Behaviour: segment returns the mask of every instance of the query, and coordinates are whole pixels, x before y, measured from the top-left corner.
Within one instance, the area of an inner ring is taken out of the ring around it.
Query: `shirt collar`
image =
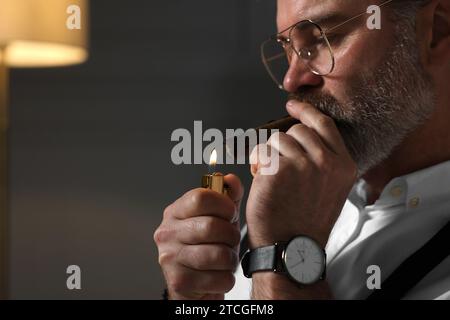
[[[434,166],[392,179],[383,190],[379,198],[371,208],[378,209],[400,205],[404,205],[408,211],[424,207],[434,203],[437,201],[450,200],[450,160]],[[367,202],[367,184],[362,178],[354,186],[349,196],[349,200],[357,207],[361,209],[365,207]]]

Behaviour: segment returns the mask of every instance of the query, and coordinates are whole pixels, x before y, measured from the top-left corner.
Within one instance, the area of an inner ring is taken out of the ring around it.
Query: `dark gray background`
[[[170,152],[173,146],[169,138],[174,129],[183,127],[193,131],[193,120],[204,120],[204,128],[248,128],[283,115],[285,97],[275,88],[260,62],[259,43],[275,30],[275,0],[201,0],[127,1],[93,0],[91,4],[91,41],[90,60],[82,66],[56,69],[12,70],[11,75],[11,211],[12,219],[11,296],[15,299],[132,299],[158,299],[164,284],[157,260],[157,251],[152,239],[155,228],[159,225],[164,207],[186,191],[199,186],[201,175],[208,169],[204,166],[176,166],[171,163]],[[80,265],[82,272],[82,291],[69,291],[66,287],[66,267],[72,264]],[[241,174],[248,190],[250,178],[246,167],[223,169]]]

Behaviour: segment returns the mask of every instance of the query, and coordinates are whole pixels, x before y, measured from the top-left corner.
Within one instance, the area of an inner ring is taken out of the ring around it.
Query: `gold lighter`
[[[228,193],[228,189],[226,185],[224,183],[224,176],[220,173],[211,173],[213,174],[204,175],[202,178],[202,187],[205,188],[215,191],[219,193],[227,195]]]
[[[224,178],[223,174],[214,172],[203,176],[202,179],[202,187],[205,188],[215,191],[219,193],[227,195],[228,193],[228,188],[226,184],[224,182]],[[215,149],[211,154],[209,166],[209,171],[212,172],[217,162],[217,153]]]

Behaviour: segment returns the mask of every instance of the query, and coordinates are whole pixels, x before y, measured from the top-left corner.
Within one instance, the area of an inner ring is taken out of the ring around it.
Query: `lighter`
[[[224,182],[224,177],[221,173],[217,173],[213,171],[217,162],[217,153],[215,149],[211,154],[209,166],[209,172],[208,174],[203,176],[202,179],[202,187],[205,188],[215,191],[219,193],[227,195],[228,193],[228,188],[226,184]]]

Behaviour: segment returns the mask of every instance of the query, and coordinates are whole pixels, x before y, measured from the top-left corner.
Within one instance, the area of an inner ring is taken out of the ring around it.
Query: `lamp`
[[[65,66],[82,63],[87,60],[88,26],[88,0],[0,0],[0,298],[5,300],[8,296],[9,253],[8,210],[8,125],[8,68],[49,67]],[[75,21],[79,18],[79,27],[72,28],[66,22]]]

